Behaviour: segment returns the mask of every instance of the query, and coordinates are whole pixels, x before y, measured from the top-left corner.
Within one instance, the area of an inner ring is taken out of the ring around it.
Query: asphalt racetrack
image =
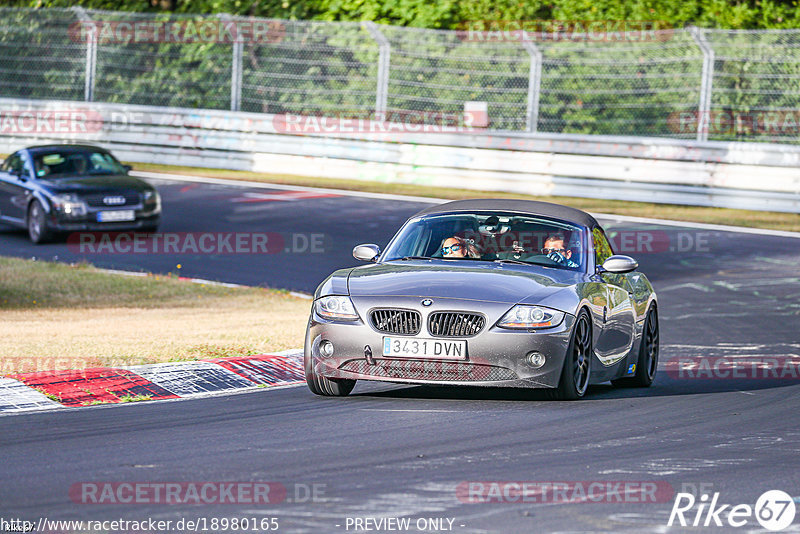
[[[300,387],[211,398],[76,409],[0,417],[0,452],[3,464],[0,488],[0,516],[28,519],[118,519],[277,518],[281,532],[357,532],[355,519],[410,517],[412,527],[438,525],[463,533],[491,532],[682,531],[666,527],[677,491],[719,496],[719,503],[753,505],[763,492],[778,488],[800,501],[797,464],[800,454],[800,381],[796,374],[732,376],[721,371],[685,372],[672,364],[680,359],[697,358],[712,362],[741,358],[800,358],[800,239],[605,220],[618,251],[636,257],[658,292],[661,330],[660,372],[648,390],[613,389],[609,384],[591,388],[586,399],[576,402],[549,402],[536,392],[410,387],[361,382],[348,398],[321,398]],[[363,241],[384,245],[401,223],[425,204],[352,196],[318,196],[306,192],[158,181],[166,212],[161,232],[270,232],[284,247],[269,254],[81,254],[73,244],[30,245],[23,231],[0,229],[0,255],[71,261],[83,259],[102,267],[159,272],[179,272],[184,276],[310,292],[332,269],[354,265],[350,249]],[[272,504],[86,504],[70,499],[71,486],[89,482],[271,481],[286,487],[286,498]],[[504,487],[515,481],[587,488],[593,482],[630,481],[633,493],[611,494],[597,502],[570,495],[475,503],[460,490],[475,482]],[[660,489],[655,495],[636,491],[651,483]],[[752,516],[741,532],[761,528]],[[694,521],[696,507],[685,518]]]

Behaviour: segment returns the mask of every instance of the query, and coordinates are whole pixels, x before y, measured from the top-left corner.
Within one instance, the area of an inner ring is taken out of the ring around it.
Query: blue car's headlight
[[[56,210],[68,216],[81,216],[86,214],[87,210],[86,204],[75,194],[69,193],[67,194],[61,194],[53,197],[53,205]]]
[[[161,207],[161,200],[160,196],[158,192],[154,190],[148,190],[143,193],[143,199],[145,204],[149,206],[155,205],[154,211],[160,211]]]
[[[497,326],[505,328],[517,329],[548,328],[556,326],[563,320],[565,314],[559,311],[537,306],[521,305],[516,305],[503,316],[497,324]]]
[[[345,321],[351,321],[359,319],[359,317],[350,298],[346,296],[327,296],[319,299],[314,303],[315,310],[318,315],[327,319]]]

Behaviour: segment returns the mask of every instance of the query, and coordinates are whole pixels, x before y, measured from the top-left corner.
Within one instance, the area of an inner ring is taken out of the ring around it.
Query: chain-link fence
[[[489,130],[674,137],[691,139],[800,142],[800,30],[770,31],[732,31],[689,28],[643,32],[568,35],[507,32],[442,31],[356,23],[266,20],[217,15],[210,16],[124,13],[70,9],[27,10],[0,8],[0,97],[73,100],[278,113],[351,115],[424,112],[462,117],[467,102],[486,103]]]

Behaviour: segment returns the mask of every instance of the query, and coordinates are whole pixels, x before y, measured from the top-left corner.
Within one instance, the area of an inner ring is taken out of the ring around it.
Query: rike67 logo
[[[796,512],[796,506],[792,497],[786,492],[779,490],[770,490],[762,494],[757,500],[754,507],[748,504],[733,505],[719,503],[720,492],[715,492],[711,497],[704,493],[699,499],[690,493],[677,493],[667,525],[672,527],[675,523],[683,527],[729,527],[738,528],[746,525],[753,518],[764,528],[771,531],[780,531],[789,527],[794,520]]]

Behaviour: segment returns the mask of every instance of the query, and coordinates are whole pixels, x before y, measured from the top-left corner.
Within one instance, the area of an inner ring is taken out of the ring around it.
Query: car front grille
[[[387,309],[375,309],[370,314],[373,327],[380,332],[387,333],[409,335],[419,334],[421,326],[421,317],[418,312],[409,310]]]
[[[376,359],[374,364],[371,364],[364,359],[346,361],[340,368],[341,370],[381,378],[391,378],[426,381],[457,381],[468,382],[513,380],[518,379],[518,375],[510,369],[496,366],[458,362],[418,360],[400,360]]]
[[[458,312],[434,312],[429,316],[428,325],[428,329],[431,335],[443,337],[467,337],[476,335],[481,331],[485,324],[485,318],[481,315],[472,313]]]
[[[140,202],[140,195],[136,192],[125,192],[121,193],[109,192],[108,193],[94,194],[87,195],[84,197],[87,205],[92,207],[111,208],[129,206],[137,204]],[[124,198],[124,203],[116,203],[108,204],[103,201],[107,197],[117,197]]]

